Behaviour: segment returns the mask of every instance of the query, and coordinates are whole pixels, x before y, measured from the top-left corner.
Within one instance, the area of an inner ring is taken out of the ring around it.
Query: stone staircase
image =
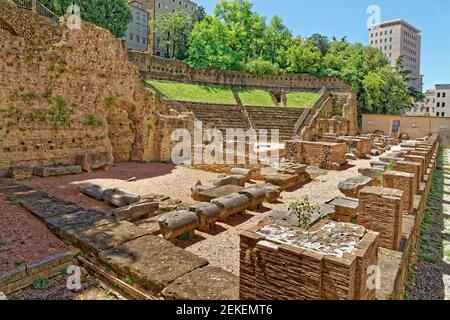
[[[245,115],[243,108],[237,105],[220,105],[196,103],[181,103],[177,102],[176,105],[181,105],[184,109],[194,113],[195,116],[198,120],[203,122],[203,128],[208,124],[212,124],[218,129],[225,133],[226,129],[247,129],[251,127]]]
[[[272,129],[279,129],[280,141],[292,140],[294,133],[294,127],[298,120],[307,109],[297,108],[269,107],[245,107],[251,122],[254,129],[266,129],[270,131]]]

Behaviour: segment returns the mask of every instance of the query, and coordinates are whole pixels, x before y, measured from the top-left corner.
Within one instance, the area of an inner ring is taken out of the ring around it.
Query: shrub
[[[303,228],[305,229],[309,227],[312,216],[316,211],[318,206],[314,206],[310,204],[308,196],[305,196],[303,200],[304,201],[296,201],[290,204],[288,209],[290,214],[292,214],[296,215],[299,221],[299,227]]]
[[[105,99],[105,104],[107,108],[111,108],[115,106],[116,106],[117,102],[117,99],[115,95],[112,94]]]

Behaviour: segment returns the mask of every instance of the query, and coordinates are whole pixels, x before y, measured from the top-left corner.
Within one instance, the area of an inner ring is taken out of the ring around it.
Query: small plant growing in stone
[[[390,160],[387,166],[387,170],[393,170],[395,165],[395,162],[392,160]]]
[[[41,278],[36,280],[32,283],[32,288],[35,289],[44,289],[49,283],[49,281],[45,278]]]
[[[84,124],[93,128],[97,128],[105,126],[104,125],[104,121],[101,119],[96,118],[94,115],[90,114],[86,114],[85,117]]]
[[[304,228],[304,229],[308,228],[313,214],[317,211],[317,206],[314,206],[310,204],[308,196],[305,196],[303,200],[301,201],[296,201],[290,204],[288,210],[290,214],[294,214],[298,219],[299,223],[299,227]]]
[[[59,125],[67,126],[69,123],[71,109],[68,104],[62,97],[58,96],[58,97],[54,98],[53,105],[53,115],[52,120],[55,126],[61,126]]]
[[[105,99],[105,104],[107,108],[111,108],[115,106],[116,106],[117,102],[117,99],[115,95],[112,94]]]

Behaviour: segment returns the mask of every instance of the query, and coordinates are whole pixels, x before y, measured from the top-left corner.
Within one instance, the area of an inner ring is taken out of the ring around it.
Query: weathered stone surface
[[[91,229],[104,225],[114,223],[115,219],[102,213],[92,210],[80,210],[81,211],[75,212],[62,214],[51,217],[45,220],[46,225],[55,233],[59,236],[63,238],[68,239],[71,241],[73,236],[77,236],[79,232],[85,231]]]
[[[144,228],[150,232],[150,234],[154,235],[158,235],[161,233],[159,223],[159,216],[152,216],[154,217],[147,218],[134,222],[134,224],[140,227]]]
[[[283,190],[285,190],[294,187],[298,184],[298,176],[296,175],[280,174],[275,174],[273,175],[269,175],[264,177],[264,182],[272,184],[278,186]]]
[[[197,269],[177,279],[168,286],[162,291],[162,295],[169,300],[239,300],[239,278],[233,274],[222,269],[215,267],[208,266]]]
[[[24,195],[17,198],[17,202],[25,208],[36,216],[44,220],[58,215],[67,214],[78,212],[81,210],[78,206],[72,203],[67,202],[54,197],[49,196],[46,192],[37,191],[29,194]]]
[[[231,172],[232,175],[245,176],[247,182],[251,180],[251,177],[253,170],[249,169],[241,168],[233,168],[232,167]]]
[[[191,188],[192,196],[194,199],[199,201],[201,201],[197,199],[199,193],[215,188],[215,185],[212,183],[202,184],[200,183],[195,186]]]
[[[76,232],[76,236],[72,242],[78,247],[88,252],[91,252],[97,255],[100,251],[104,251],[114,247],[119,246],[128,241],[147,235],[151,234],[151,231],[145,228],[137,226],[127,221],[120,221],[84,231]]]
[[[338,186],[338,189],[346,196],[352,198],[358,198],[358,192],[365,187],[371,185],[373,179],[369,177],[363,176],[359,176],[357,177],[350,178],[348,179],[340,182]]]
[[[266,198],[269,203],[275,203],[277,202],[279,198],[281,193],[281,189],[279,187],[269,183],[264,183],[266,184],[256,186],[254,187],[260,188],[264,190],[266,194]]]
[[[35,167],[33,170],[33,174],[40,177],[45,177],[56,176],[72,174],[78,174],[82,172],[82,170],[81,166],[44,166],[40,167]]]
[[[111,215],[115,217],[119,221],[125,220],[132,221],[142,217],[149,217],[155,213],[159,209],[159,205],[157,202],[147,201],[143,201],[145,202],[140,202],[132,204],[128,206],[118,208],[111,211]]]
[[[347,153],[345,156],[347,160],[357,160],[357,158],[355,154],[353,153]]]
[[[18,166],[14,166],[10,167],[8,175],[8,177],[19,180],[24,179],[30,178],[31,177],[33,173],[33,169],[31,166],[19,165]]]
[[[190,206],[189,210],[196,213],[199,219],[199,225],[197,228],[200,230],[206,231],[212,228],[223,213],[221,209],[217,206],[213,204],[205,202],[203,202]]]
[[[334,219],[338,221],[347,223],[352,222],[353,219],[356,218],[358,212],[357,211],[359,203],[358,199],[341,197],[337,197],[326,204],[334,206],[336,215],[335,213]]]
[[[84,184],[86,185],[82,185],[78,186],[78,190],[82,193],[97,200],[102,200],[103,198],[103,194],[105,190],[101,187],[97,185],[91,184]]]
[[[154,291],[159,292],[178,278],[196,269],[208,265],[207,259],[200,258],[194,254],[177,247],[160,237],[149,235],[127,242],[120,246],[100,253],[99,256],[102,261],[110,266],[118,273],[124,275],[130,275],[134,280],[148,289]]]
[[[244,187],[233,185],[223,185],[225,186],[217,187],[204,191],[200,192],[196,197],[198,201],[206,202],[210,202],[214,199],[222,197],[229,195],[233,193],[239,193],[242,189],[243,191]]]
[[[119,188],[116,188],[112,189],[108,189],[103,192],[103,199],[113,205],[119,207],[127,206],[131,204],[136,203],[140,200],[140,197],[137,195],[129,193]]]
[[[166,240],[173,240],[182,235],[193,232],[200,224],[199,218],[195,212],[184,210],[181,211],[175,211],[166,213],[162,215],[159,219],[159,223],[161,232],[163,236]]]
[[[247,208],[249,203],[249,198],[244,195],[236,193],[233,193],[226,196],[218,198],[211,200],[211,203],[215,204],[221,209],[223,213],[219,220],[222,221],[226,220],[230,216],[239,213],[244,213]]]
[[[245,182],[247,181],[247,177],[243,175],[230,175],[232,176],[228,176],[220,178],[212,182],[215,187],[219,187],[227,185],[234,185],[236,186],[245,187]]]
[[[252,187],[241,190],[239,193],[245,195],[249,200],[248,209],[250,210],[254,210],[261,209],[263,205],[263,203],[266,199],[266,192],[264,189],[256,187]]]
[[[299,227],[299,220],[296,214],[291,213],[287,210],[274,210],[266,216],[260,220],[261,223],[272,222],[278,225],[286,227]],[[319,221],[324,218],[331,218],[335,215],[335,210],[334,205],[324,204],[319,205],[311,216],[308,226],[312,226]]]
[[[87,153],[77,156],[76,163],[81,166],[83,171],[90,171],[100,169],[104,169],[110,166],[114,163],[114,160],[111,153],[107,152],[99,152],[95,153]]]

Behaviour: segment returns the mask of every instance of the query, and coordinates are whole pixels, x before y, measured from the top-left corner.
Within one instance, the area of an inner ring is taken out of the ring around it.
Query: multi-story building
[[[427,90],[425,100],[417,105],[406,114],[408,115],[426,116],[441,117],[450,117],[450,84],[437,84],[434,89]]]
[[[129,0],[128,2],[132,15],[132,20],[128,25],[127,30],[123,38],[125,40],[127,49],[130,50],[144,51],[147,52],[149,44],[148,35],[148,25],[149,13],[144,9],[143,5],[142,0]]]
[[[193,15],[196,11],[198,6],[194,2],[187,0],[142,0],[144,5],[145,10],[149,11],[149,23],[150,27],[148,31],[149,33],[149,47],[148,51],[157,56],[167,57],[168,52],[166,47],[163,43],[163,36],[156,33],[154,29],[154,22],[157,17],[167,15],[167,14],[176,12],[177,10],[181,10],[190,15]]]
[[[369,27],[369,46],[380,49],[388,59],[391,65],[395,66],[398,58],[403,55],[403,65],[411,71],[411,76],[417,79],[409,81],[409,85],[422,93],[423,87],[423,77],[420,72],[421,58],[421,31],[409,24],[403,20],[393,20]]]

